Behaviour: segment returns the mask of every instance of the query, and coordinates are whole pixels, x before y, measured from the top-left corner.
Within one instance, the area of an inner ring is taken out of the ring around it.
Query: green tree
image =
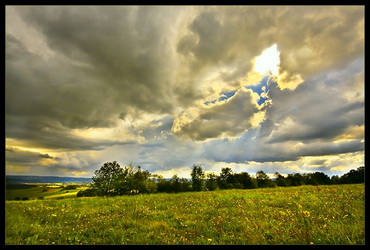
[[[275,175],[275,181],[278,187],[279,186],[287,186],[287,184],[284,175],[283,177],[280,173],[276,172],[275,171],[274,177]]]
[[[181,190],[181,192],[192,191],[192,185],[191,181],[185,178],[180,178]]]
[[[171,178],[172,190],[177,193],[177,192],[181,192],[182,186],[180,180],[180,178],[176,175],[175,175]]]
[[[331,178],[331,184],[340,184],[340,179],[338,175],[333,175]]]
[[[251,187],[249,188],[258,188],[258,186],[257,179],[251,176]]]
[[[305,184],[314,185],[327,185],[331,183],[330,177],[328,177],[325,173],[319,172],[314,172],[316,173],[312,173],[304,174],[305,180]]]
[[[92,180],[91,189],[89,189],[79,193],[79,196],[106,195],[118,195],[127,194],[148,193],[152,193],[157,191],[157,184],[154,180],[150,179],[151,173],[145,170],[143,171],[140,166],[135,167],[135,166],[131,164],[122,168],[120,166],[116,161],[105,163],[100,169],[95,171]]]
[[[207,190],[211,190],[210,191],[218,189],[217,176],[217,175],[213,173],[209,173],[208,175],[207,173],[206,186]]]
[[[363,166],[355,170],[353,169],[351,170],[347,173],[342,176],[341,175],[340,182],[344,184],[360,183],[364,183],[365,179],[365,167]]]
[[[150,178],[151,175],[149,171],[145,170],[142,170],[140,166],[135,167],[131,163],[129,166],[124,169],[130,169],[129,173],[131,173],[126,176],[127,181],[126,186],[127,184],[128,189],[133,190],[138,193],[152,193],[156,191],[156,185],[153,185],[154,183]]]
[[[258,171],[256,174],[256,176],[258,187],[268,187],[272,186],[271,180],[268,176],[267,174],[262,171]]]
[[[116,194],[118,193],[117,187],[121,180],[119,179],[121,178],[123,173],[123,169],[120,166],[116,161],[112,161],[114,162],[110,162],[104,163],[104,164],[100,169],[95,171],[93,176],[92,179],[92,189],[96,189],[97,191],[96,193],[101,195]]]
[[[304,185],[305,183],[305,179],[303,175],[302,177],[302,175],[298,173],[293,173],[295,174],[288,174],[287,178],[286,179],[288,186],[297,186]]]
[[[165,180],[161,175],[157,180],[157,191],[160,192],[172,193],[175,192],[181,192],[192,191],[192,186],[190,181],[185,178],[180,178],[176,175],[175,175],[169,180]]]
[[[204,190],[204,184],[205,174],[200,165],[193,165],[193,168],[191,173],[192,183],[192,189],[195,191],[200,191]]]
[[[226,167],[228,168],[223,168],[221,169],[221,173],[218,179],[218,184],[221,189],[233,188],[232,178],[233,174],[231,168],[230,168]]]
[[[169,193],[174,192],[173,189],[171,180],[168,180],[164,179],[161,175],[157,180],[157,191],[160,192],[164,192]]]
[[[254,188],[256,187],[252,180],[252,178],[247,172],[243,172],[241,173],[237,173],[233,174],[233,178],[232,179],[234,188],[240,188],[247,189]]]

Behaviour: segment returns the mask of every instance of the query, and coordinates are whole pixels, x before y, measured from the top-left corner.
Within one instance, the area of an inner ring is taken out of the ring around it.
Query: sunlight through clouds
[[[254,59],[254,70],[262,75],[268,74],[277,75],[278,75],[279,71],[280,59],[280,52],[277,47],[277,44],[275,44],[270,47],[264,50],[259,56]]]
[[[182,177],[194,163],[204,163],[207,172],[222,166],[257,171],[262,168],[269,174],[279,171],[285,173],[321,169],[329,174],[341,172],[364,163],[364,8],[360,6],[110,6],[6,6],[5,101],[6,174],[15,174],[92,176],[94,170],[107,161],[117,160],[124,164],[137,161],[144,169],[168,175],[179,173]]]

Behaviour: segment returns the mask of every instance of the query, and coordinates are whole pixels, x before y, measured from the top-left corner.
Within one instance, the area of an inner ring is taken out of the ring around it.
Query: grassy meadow
[[[53,184],[37,183],[33,183],[31,184],[11,184],[6,186],[5,199],[8,200],[23,200],[46,199],[59,199],[72,197],[76,197],[78,191],[88,189],[87,185],[75,184],[51,183]],[[73,186],[72,190],[67,188]]]
[[[201,192],[191,192],[172,194],[163,193],[129,196],[103,197],[90,197],[17,201],[6,201],[5,219],[6,235],[5,244],[177,244],[365,244],[365,184],[347,184],[345,185],[311,186],[265,188],[244,190],[238,189]]]

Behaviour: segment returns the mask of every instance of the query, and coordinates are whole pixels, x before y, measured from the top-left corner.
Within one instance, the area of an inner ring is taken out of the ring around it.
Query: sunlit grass
[[[131,196],[107,197],[88,197],[57,200],[6,201],[6,244],[365,244],[364,229],[365,225],[364,208],[364,184],[353,185],[309,186],[244,190],[224,190],[208,192],[192,192],[173,194],[154,194]]]
[[[70,192],[62,193],[54,195],[45,196],[44,198],[47,199],[64,198],[69,198],[76,197],[76,196],[78,192],[78,191],[71,192],[70,190]]]
[[[63,185],[54,185],[36,184],[32,184],[32,186],[28,188],[6,188],[6,194],[5,196],[6,200],[13,200],[17,198],[21,199],[25,197],[30,200],[43,198],[47,199],[72,197],[76,197],[78,191],[87,189],[89,186],[84,185],[79,186],[74,189],[66,190]]]

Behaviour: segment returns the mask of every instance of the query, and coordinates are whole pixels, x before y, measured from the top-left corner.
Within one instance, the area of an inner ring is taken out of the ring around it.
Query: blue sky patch
[[[209,105],[210,103],[214,104],[217,101],[223,101],[228,99],[235,95],[236,91],[235,89],[234,91],[224,92],[219,93],[222,95],[220,98],[210,101],[208,101],[204,102],[205,105]]]
[[[260,97],[259,99],[258,102],[259,105],[263,104],[265,101],[269,99],[270,98],[267,98],[261,97],[261,94],[264,92],[268,92],[268,82],[272,80],[270,78],[269,76],[265,76],[257,85],[245,86],[246,89],[250,89],[254,92],[258,94]],[[265,87],[265,90],[263,90],[263,87]]]
[[[221,92],[221,94],[224,95],[217,100],[220,101],[226,100],[233,96],[234,95],[236,91],[231,91],[229,92]]]
[[[262,95],[260,94],[265,91],[262,90],[262,86],[263,87],[267,88],[265,90],[266,93],[268,90],[268,82],[269,76],[264,77],[257,85],[246,86],[245,88],[247,89],[251,89],[251,90],[259,95]]]
[[[213,100],[211,101],[207,101],[203,104],[208,105],[211,103],[213,104],[217,101],[215,100]]]

